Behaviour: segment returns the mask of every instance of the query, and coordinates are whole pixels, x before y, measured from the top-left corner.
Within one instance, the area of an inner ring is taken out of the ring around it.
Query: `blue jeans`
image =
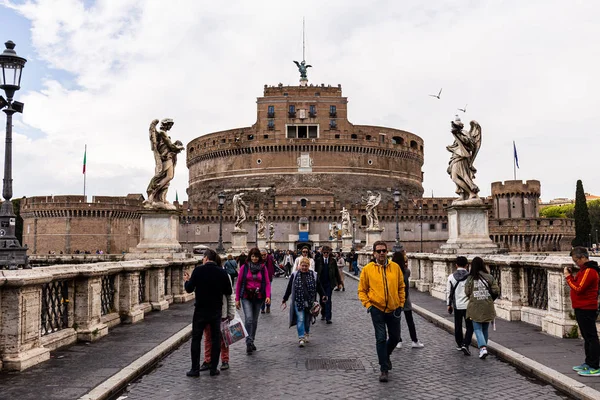
[[[389,312],[385,313],[374,306],[370,308],[370,312],[375,332],[377,353],[381,371],[386,372],[389,370],[388,361],[389,356],[391,355],[400,338],[401,309],[398,309],[393,312]],[[389,339],[387,337],[389,333]]]
[[[257,329],[258,320],[260,313],[261,306],[265,301],[261,299],[242,299],[242,306],[244,313],[245,319],[244,324],[248,334],[246,338],[246,344],[254,344],[255,337]]]
[[[487,346],[488,338],[488,334],[489,322],[477,322],[473,321],[473,329],[477,340],[478,346],[479,348]]]
[[[353,269],[354,273],[354,275],[359,275],[359,272],[358,265],[357,261],[353,261],[352,264]]]
[[[297,326],[298,338],[301,339],[305,338],[305,335],[309,334],[310,328],[310,320],[311,322],[310,310],[304,310],[300,311],[294,306],[295,310],[297,319]]]

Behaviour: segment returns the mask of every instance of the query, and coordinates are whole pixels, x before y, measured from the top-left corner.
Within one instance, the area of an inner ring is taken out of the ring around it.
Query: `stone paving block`
[[[298,348],[296,328],[288,328],[288,310],[280,311],[279,306],[287,280],[279,278],[273,281],[273,305],[271,314],[261,314],[256,341],[258,352],[246,356],[244,343],[233,344],[230,351],[230,370],[222,372],[220,376],[210,377],[206,371],[198,378],[187,378],[184,373],[190,368],[189,341],[163,360],[157,368],[130,385],[126,392],[127,400],[212,398],[269,399],[303,398],[320,400],[341,398],[380,399],[497,399],[525,398],[546,399],[564,399],[569,397],[556,391],[553,387],[523,375],[510,365],[492,356],[482,362],[475,354],[469,358],[454,349],[453,336],[415,315],[419,340],[425,344],[424,349],[411,349],[406,322],[401,320],[402,334],[405,346],[392,354],[393,369],[388,383],[379,383],[374,333],[370,317],[357,299],[357,282],[347,278],[345,292],[333,292],[333,324],[327,325],[319,319],[311,328],[311,342],[304,348]],[[360,359],[365,370],[306,370],[306,359]]]

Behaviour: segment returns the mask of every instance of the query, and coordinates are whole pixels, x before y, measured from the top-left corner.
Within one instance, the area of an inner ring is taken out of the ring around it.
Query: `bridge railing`
[[[191,271],[197,261],[193,259],[171,261],[159,260],[145,260],[56,266],[14,271],[0,271],[0,369],[20,371],[48,359],[51,350],[79,341],[94,341],[109,333],[109,329],[121,323],[133,323],[143,320],[145,313],[154,310],[166,310],[172,302],[184,302],[193,298],[193,294],[186,294],[183,284],[184,271]]]
[[[573,266],[571,258],[563,255],[519,255],[488,255],[482,257],[489,271],[498,281],[501,288],[500,296],[495,302],[497,317],[512,321],[521,320],[541,327],[542,331],[556,337],[572,337],[578,334],[570,299],[570,290],[564,279],[563,271],[565,266]],[[408,258],[411,271],[411,281],[417,290],[430,293],[434,297],[445,300],[447,276],[455,270],[456,255],[451,255],[420,253],[409,253]],[[470,261],[475,255],[467,256]]]

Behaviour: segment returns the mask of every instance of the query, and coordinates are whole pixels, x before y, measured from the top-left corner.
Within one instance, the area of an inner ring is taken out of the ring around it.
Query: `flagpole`
[[[514,139],[513,141],[513,180],[517,181],[516,180],[516,174],[517,162],[516,147]]]
[[[85,144],[84,151],[84,161],[83,170],[84,180],[83,193],[84,199],[86,196],[86,162],[87,148],[87,144]],[[84,200],[87,202],[87,199]]]

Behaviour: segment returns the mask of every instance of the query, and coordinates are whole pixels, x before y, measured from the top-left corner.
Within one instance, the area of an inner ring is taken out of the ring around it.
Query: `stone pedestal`
[[[449,238],[446,243],[439,248],[438,253],[457,254],[455,253],[468,254],[494,254],[499,252],[499,247],[489,238],[488,219],[488,210],[490,206],[484,205],[481,199],[467,200],[464,204],[454,204],[448,208],[448,224]]]
[[[150,211],[142,213],[140,228],[140,242],[133,251],[136,252],[157,253],[178,252],[182,252],[182,247],[178,240],[178,236],[179,218],[177,213],[161,211]]]
[[[258,238],[257,248],[262,251],[263,249],[267,249],[267,238],[263,238],[259,237]]]
[[[232,243],[232,247],[231,252],[236,254],[240,254],[242,252],[248,252],[247,239],[248,232],[244,230],[235,230],[231,232]]]
[[[365,251],[372,253],[372,249],[373,243],[377,242],[375,241],[380,241],[382,237],[382,232],[385,230],[382,228],[374,228],[370,229],[366,229],[366,241],[365,248],[364,246]]]
[[[338,250],[339,240],[335,239],[329,241],[329,245],[333,251],[337,251]]]
[[[342,236],[342,252],[350,252],[352,248],[352,243],[353,237],[351,236]]]

